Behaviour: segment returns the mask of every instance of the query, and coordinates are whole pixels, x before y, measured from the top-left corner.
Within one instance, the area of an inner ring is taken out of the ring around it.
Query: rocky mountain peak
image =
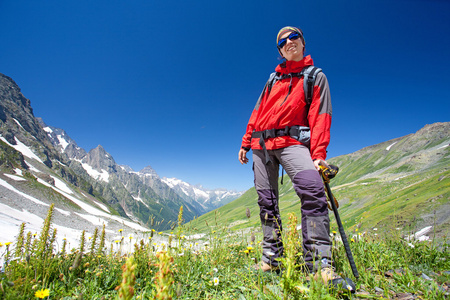
[[[16,139],[28,147],[32,146],[36,152],[36,154],[47,166],[52,167],[52,159],[60,159],[58,153],[54,152],[51,142],[34,115],[32,107],[29,99],[25,98],[17,84],[9,77],[0,73],[0,134],[12,145],[16,145]]]
[[[139,171],[139,173],[146,175],[150,175],[155,177],[159,177],[155,170],[150,166],[146,166],[146,167]]]
[[[61,153],[65,153],[69,159],[81,160],[87,154],[85,150],[78,146],[74,140],[67,134],[65,130],[47,125],[40,117],[36,118],[41,126],[47,134],[50,140],[54,147],[60,151]]]
[[[34,119],[33,111],[30,104],[30,100],[24,97],[18,85],[9,77],[0,73],[0,120],[4,123],[11,122],[8,127],[11,129],[18,126],[31,133],[37,135],[39,132],[40,127],[36,123]],[[11,144],[15,144],[14,139],[8,140]]]
[[[122,168],[122,170],[128,173],[132,173],[134,172],[132,168],[130,166],[126,165],[119,165],[120,168]]]
[[[109,173],[115,173],[117,172],[116,168],[116,164],[112,156],[100,145],[99,145],[95,148],[90,150],[87,155],[82,159],[83,163],[86,163],[96,170],[104,170],[108,172]]]
[[[24,97],[19,87],[12,78],[0,73],[0,97],[2,100],[11,102],[25,110],[32,113],[32,109],[30,104],[30,100]],[[4,119],[1,120],[5,121]]]

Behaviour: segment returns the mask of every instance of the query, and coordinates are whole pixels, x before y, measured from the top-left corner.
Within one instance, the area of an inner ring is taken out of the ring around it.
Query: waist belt
[[[265,144],[266,139],[284,136],[289,136],[299,141],[303,144],[309,147],[310,137],[310,128],[305,126],[298,126],[296,125],[291,127],[287,126],[283,129],[271,129],[260,131],[254,131],[252,134],[252,138],[259,138],[259,144],[264,151],[265,159],[265,163],[267,164],[271,161]]]

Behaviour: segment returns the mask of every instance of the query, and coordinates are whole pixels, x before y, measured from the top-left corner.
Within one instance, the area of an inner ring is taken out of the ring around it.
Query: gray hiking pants
[[[262,260],[271,265],[276,266],[280,263],[276,259],[283,255],[283,243],[281,238],[282,224],[278,203],[279,198],[278,189],[279,165],[281,164],[292,181],[293,187],[301,201],[301,219],[304,257],[306,264],[310,271],[315,271],[319,268],[331,266],[331,242],[329,232],[329,220],[326,196],[323,183],[320,174],[315,168],[310,155],[309,149],[303,145],[295,145],[284,148],[269,151],[271,162],[265,164],[264,152],[260,150],[253,150],[253,165],[255,186],[258,196],[258,204],[260,208],[260,216],[263,232],[263,249]]]

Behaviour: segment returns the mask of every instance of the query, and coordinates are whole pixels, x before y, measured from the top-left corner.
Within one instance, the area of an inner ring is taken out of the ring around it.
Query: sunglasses
[[[292,40],[290,41],[300,38],[300,34],[299,33],[294,31],[295,32],[291,32],[288,37],[284,38],[279,40],[277,46],[279,49],[283,48],[287,42],[287,39]]]

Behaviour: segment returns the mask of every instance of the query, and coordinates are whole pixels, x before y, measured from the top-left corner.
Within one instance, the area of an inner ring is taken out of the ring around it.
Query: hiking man
[[[330,130],[332,110],[328,82],[326,77],[319,68],[314,68],[311,56],[304,56],[305,42],[302,31],[295,27],[288,26],[281,29],[277,35],[277,49],[285,61],[277,66],[263,90],[250,117],[245,135],[243,137],[239,157],[240,164],[245,164],[249,161],[246,155],[249,150],[253,150],[253,165],[255,186],[258,196],[258,201],[263,232],[263,245],[262,262],[255,267],[264,271],[273,271],[279,268],[278,258],[283,255],[283,244],[281,238],[282,223],[278,205],[279,198],[278,189],[279,165],[283,167],[291,179],[294,188],[301,201],[303,248],[305,262],[310,272],[320,271],[325,282],[331,280],[334,274],[331,261],[331,245],[327,201],[322,180],[319,173],[320,165],[326,166],[326,149],[330,140]],[[304,91],[307,86],[305,71],[309,66],[313,73],[309,74],[313,84],[309,87],[310,91]]]

